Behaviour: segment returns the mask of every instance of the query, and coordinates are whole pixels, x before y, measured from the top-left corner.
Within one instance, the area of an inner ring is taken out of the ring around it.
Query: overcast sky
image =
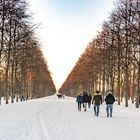
[[[74,66],[76,62],[80,56],[84,51],[90,41],[96,36],[98,31],[101,31],[102,22],[108,20],[109,14],[112,10],[114,6],[114,0],[28,0],[30,4],[30,8],[33,14],[34,19],[34,23],[40,24],[39,28],[38,28],[36,33],[40,39],[41,44],[43,52],[48,63],[49,69],[51,71],[53,79],[57,89],[59,89],[63,83]]]

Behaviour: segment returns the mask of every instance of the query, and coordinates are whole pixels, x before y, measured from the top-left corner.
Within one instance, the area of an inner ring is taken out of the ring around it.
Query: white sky
[[[53,79],[57,89],[59,89],[63,83],[74,66],[76,62],[80,56],[84,51],[88,44],[100,30],[102,23],[106,20],[114,6],[113,1],[115,0],[28,0],[30,4],[31,11],[33,12],[34,23],[40,23],[40,27],[37,30],[37,34],[40,39],[42,45],[42,49],[46,59],[48,63],[49,69],[51,71]]]

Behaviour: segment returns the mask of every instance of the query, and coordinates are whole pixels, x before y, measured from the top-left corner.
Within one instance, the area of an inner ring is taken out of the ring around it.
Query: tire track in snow
[[[38,117],[38,121],[40,124],[41,128],[40,129],[41,133],[43,133],[42,137],[43,139],[41,140],[50,140],[48,133],[48,131],[46,127],[44,121],[43,123],[44,118],[43,120],[43,115],[44,111],[47,112],[45,111],[47,110],[43,110],[39,113]]]
[[[49,101],[49,106],[48,104],[49,111],[48,109],[46,113],[45,111],[43,115],[46,119],[45,120],[46,127],[48,127],[48,130],[47,128],[49,135],[50,133],[50,139],[53,140],[79,140],[78,137],[73,130],[73,128],[71,126],[71,122],[68,117],[67,119],[67,114],[65,114],[63,109],[64,105],[62,102],[59,102],[59,103],[55,101]],[[57,105],[57,110],[56,108]]]
[[[47,110],[45,110],[41,108],[37,108],[36,110],[31,112],[31,113],[26,115],[25,120],[26,123],[29,130],[30,130],[30,134],[32,138],[32,140],[50,140],[46,127],[44,124],[43,119],[44,121],[42,113]],[[38,110],[39,109],[41,110]]]

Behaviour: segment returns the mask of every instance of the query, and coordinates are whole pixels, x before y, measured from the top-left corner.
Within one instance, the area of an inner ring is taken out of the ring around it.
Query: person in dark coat
[[[84,111],[88,110],[87,109],[88,97],[88,96],[87,92],[83,92],[83,99],[84,107]]]
[[[79,94],[76,99],[76,101],[78,104],[78,111],[81,111],[81,105],[83,102],[83,98],[82,93],[79,93]]]
[[[91,104],[92,97],[90,93],[88,96],[88,108],[90,108]]]
[[[111,92],[109,92],[105,99],[106,104],[106,108],[107,116],[108,118],[109,116],[112,117],[113,105],[113,104],[115,101],[115,99]]]
[[[99,116],[99,112],[100,104],[102,104],[102,97],[99,91],[97,89],[96,93],[93,98],[92,103],[93,105],[94,103],[94,110],[95,116]]]

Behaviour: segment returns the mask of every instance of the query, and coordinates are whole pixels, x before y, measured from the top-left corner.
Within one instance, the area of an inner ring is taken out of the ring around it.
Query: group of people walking
[[[98,90],[97,90],[94,96],[93,95],[93,99],[90,93],[89,95],[87,92],[83,92],[83,94],[81,93],[77,96],[76,101],[78,104],[78,111],[81,111],[81,107],[83,103],[84,111],[88,110],[87,109],[87,103],[89,108],[91,107],[91,102],[93,105],[93,107],[95,116],[99,116],[99,111],[101,103],[102,105],[103,99],[102,101],[102,96]],[[106,107],[107,117],[112,117],[113,105],[113,104],[115,101],[115,99],[111,92],[108,92],[107,96],[105,97]]]
[[[91,94],[86,93],[88,92],[83,92],[83,94],[81,93],[77,96],[76,101],[78,104],[78,111],[81,111],[81,107],[83,103],[84,111],[88,110],[87,109],[87,104],[90,109],[92,97]]]

